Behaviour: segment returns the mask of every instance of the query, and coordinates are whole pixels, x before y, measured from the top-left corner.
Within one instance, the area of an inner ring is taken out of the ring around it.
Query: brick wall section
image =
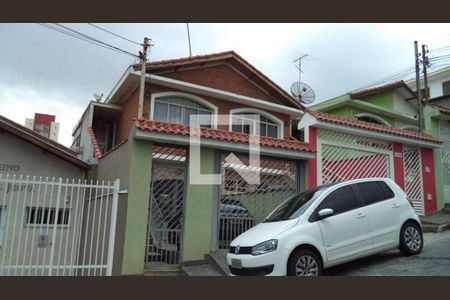
[[[270,96],[242,75],[234,70],[233,68],[225,64],[214,66],[210,66],[202,68],[159,74],[158,75],[174,79],[188,82],[209,87],[231,92],[238,94],[263,100],[271,102],[281,103],[280,101]]]
[[[162,75],[176,79],[212,87],[267,101],[273,102],[268,98],[269,96],[226,65],[221,66],[162,74]],[[118,128],[117,143],[121,143],[127,138],[132,125],[132,119],[137,117],[139,97],[139,88],[137,88],[130,96],[123,105],[123,110],[119,122]],[[143,113],[144,118],[150,118],[150,104],[151,94],[163,92],[185,92],[179,89],[169,88],[148,83],[146,83]],[[228,114],[231,109],[247,107],[254,108],[256,107],[244,106],[240,104],[207,96],[190,93],[208,101],[219,108],[219,114]],[[280,119],[284,121],[284,135],[286,139],[290,134],[290,116],[288,115],[266,110],[267,111]],[[228,126],[219,126],[219,129],[228,130]]]

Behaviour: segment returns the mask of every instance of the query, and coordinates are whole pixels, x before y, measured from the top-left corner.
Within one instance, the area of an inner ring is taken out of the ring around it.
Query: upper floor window
[[[355,116],[355,120],[356,119],[360,121],[363,121],[371,123],[383,125],[388,126],[390,127],[389,123],[388,123],[381,118],[377,116],[369,114],[360,114]]]
[[[191,116],[193,116],[194,121],[198,126],[200,119],[202,124],[209,124],[207,125],[200,125],[206,127],[211,127],[211,120],[212,110],[206,106],[190,99],[179,97],[162,97],[154,99],[153,116],[153,120],[163,121],[173,123],[189,125]]]
[[[250,134],[257,134],[257,128],[259,128],[259,135],[277,138],[280,138],[281,129],[281,125],[273,120],[265,116],[259,114],[259,120],[258,122],[257,118],[252,118],[252,115],[258,115],[254,113],[250,112],[244,112],[232,114],[232,121],[231,130],[237,132],[245,133]],[[250,132],[251,128],[250,124],[253,124],[253,132]]]
[[[449,95],[450,93],[450,81],[445,81],[447,82],[443,82],[442,85],[443,91],[443,95]]]

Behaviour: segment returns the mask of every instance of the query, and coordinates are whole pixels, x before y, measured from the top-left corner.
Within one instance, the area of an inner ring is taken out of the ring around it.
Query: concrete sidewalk
[[[424,232],[440,232],[446,230],[450,228],[450,213],[447,213],[443,211],[440,211],[433,214],[421,218],[423,229]]]

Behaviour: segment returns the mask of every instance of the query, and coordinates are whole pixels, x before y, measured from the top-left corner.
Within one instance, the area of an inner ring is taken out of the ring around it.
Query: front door
[[[372,251],[372,243],[370,235],[370,229],[368,219],[366,215],[365,208],[361,206],[355,194],[351,185],[348,185],[337,189],[329,194],[317,207],[316,212],[326,208],[330,208],[334,210],[334,215],[318,221],[327,255],[329,264],[339,263],[368,253]]]
[[[146,251],[146,266],[150,269],[165,267],[179,266],[182,246],[182,231],[184,204],[185,184],[185,168],[184,164],[169,162],[160,162],[154,160],[153,165],[152,172],[151,193],[149,211],[148,231]]]

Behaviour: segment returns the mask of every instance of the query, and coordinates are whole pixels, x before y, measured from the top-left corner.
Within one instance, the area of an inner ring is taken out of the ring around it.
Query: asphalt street
[[[424,247],[421,253],[415,256],[405,257],[397,250],[390,251],[344,264],[330,268],[325,270],[323,275],[328,276],[450,276],[450,230],[438,233],[424,233]]]

